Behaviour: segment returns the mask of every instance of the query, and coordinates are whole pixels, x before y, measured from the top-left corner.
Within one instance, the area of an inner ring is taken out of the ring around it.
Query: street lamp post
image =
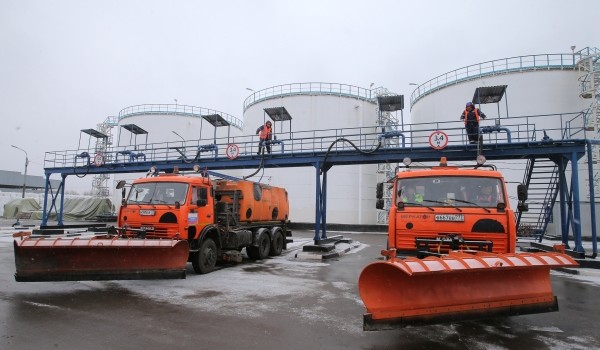
[[[407,85],[412,86],[418,86],[414,89],[417,90],[417,94],[420,95],[420,88],[419,84],[415,83],[410,83]]]
[[[172,134],[173,133],[182,139],[182,141],[185,145],[185,140],[180,134],[175,131],[172,130]]]
[[[24,152],[25,154],[25,164],[24,175],[22,193],[22,198],[26,197],[25,196],[26,182],[27,172],[28,162],[29,164],[28,156],[27,152],[25,150],[14,145],[11,145],[11,147],[15,148]]]

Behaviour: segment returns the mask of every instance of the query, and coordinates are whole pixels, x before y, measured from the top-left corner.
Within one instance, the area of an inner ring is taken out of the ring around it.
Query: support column
[[[578,166],[578,160],[577,153],[573,152],[571,156],[572,180],[572,189],[573,195],[574,213],[573,222],[575,247],[575,251],[583,253],[584,251],[582,244],[581,229],[581,213],[580,206],[579,189]]]
[[[566,248],[570,249],[568,238],[569,228],[568,218],[567,199],[567,195],[568,187],[565,174],[564,158],[561,157],[559,165],[559,183],[560,197],[561,235],[561,240],[563,244],[565,244]]]
[[[315,193],[315,231],[314,238],[315,244],[320,238],[321,207],[321,191],[320,164],[318,161],[315,165],[316,171],[316,175],[315,182],[316,186]]]
[[[321,239],[325,239],[327,238],[326,231],[326,225],[327,205],[326,207],[327,199],[327,171],[324,171],[323,174],[322,186],[321,195],[321,217],[322,221],[321,225],[322,232]]]
[[[64,225],[63,224],[64,201],[64,194],[66,178],[66,175],[62,174],[62,181],[60,189],[60,208],[58,212],[57,224],[60,226]]]
[[[590,211],[592,242],[592,258],[596,258],[597,254],[597,232],[596,221],[595,198],[595,191],[593,165],[593,159],[592,154],[593,150],[592,143],[588,140],[587,142],[586,140],[587,146],[588,177],[590,198]]]
[[[315,233],[314,237],[315,245],[320,240],[327,238],[326,231],[326,206],[327,184],[327,171],[329,167],[325,167],[321,168],[321,163],[315,163],[316,172],[316,176],[315,183],[316,181],[315,200]],[[323,178],[321,181],[321,170]]]
[[[46,178],[45,189],[43,206],[42,221],[41,225],[43,226],[47,225],[48,217],[47,208],[48,196],[50,184],[50,175],[52,174],[46,174]]]

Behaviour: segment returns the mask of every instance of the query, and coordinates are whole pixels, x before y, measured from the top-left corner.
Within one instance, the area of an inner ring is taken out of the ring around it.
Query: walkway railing
[[[219,114],[233,126],[241,130],[243,127],[243,121],[235,117],[223,112],[202,107],[182,105],[178,104],[143,104],[141,105],[136,105],[124,108],[119,112],[118,119],[119,121],[128,117],[140,115],[154,114],[175,115],[197,117],[199,118],[204,115]]]
[[[47,171],[56,168],[66,168],[84,166],[95,166],[95,161],[107,166],[139,162],[157,162],[178,159],[197,162],[218,158],[226,159],[228,145],[233,144],[237,146],[239,157],[257,156],[258,146],[258,139],[256,135],[247,135],[234,137],[224,138],[143,144],[135,146],[122,146],[110,148],[99,156],[94,149],[82,149],[50,152],[46,153],[44,166]],[[326,151],[335,140],[342,137],[352,142],[357,147],[365,151],[373,149],[383,137],[398,137],[400,142],[383,147],[392,151],[429,147],[429,136],[433,131],[442,130],[448,135],[448,146],[457,146],[469,144],[462,121],[452,121],[406,125],[402,131],[399,125],[397,130],[386,134],[377,126],[366,127],[312,130],[286,132],[275,134],[276,139],[272,143],[272,153],[290,156],[309,156]],[[565,113],[482,120],[481,127],[489,130],[484,134],[484,144],[522,143],[527,144],[551,139],[556,141],[587,138],[583,127],[584,117],[583,113]],[[332,148],[333,152],[354,150],[350,143],[339,142]]]
[[[305,95],[309,94],[330,95],[349,97],[370,101],[374,101],[377,92],[378,91],[345,84],[320,82],[308,82],[306,83],[296,83],[274,86],[254,92],[244,100],[243,111],[245,112],[247,108],[256,103],[269,99],[292,95]]]
[[[410,102],[411,109],[418,100],[431,93],[442,88],[464,81],[479,78],[485,76],[537,70],[571,70],[576,69],[576,62],[581,58],[599,51],[597,48],[591,48],[587,47],[579,51],[573,53],[555,54],[544,54],[513,57],[484,62],[460,68],[443,74],[433,78],[422,84],[418,85],[411,95]]]

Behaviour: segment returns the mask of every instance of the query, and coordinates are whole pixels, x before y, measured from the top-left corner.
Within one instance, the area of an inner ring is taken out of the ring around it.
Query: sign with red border
[[[448,137],[446,133],[442,131],[438,130],[437,130],[433,132],[432,132],[429,137],[429,143],[432,148],[438,150],[444,149],[447,146],[448,142]]]
[[[102,166],[104,163],[104,155],[101,153],[99,153],[94,156],[94,160],[93,161],[96,166]]]
[[[232,160],[236,159],[239,155],[239,147],[235,144],[228,144],[227,148],[226,149],[226,154],[228,158]]]

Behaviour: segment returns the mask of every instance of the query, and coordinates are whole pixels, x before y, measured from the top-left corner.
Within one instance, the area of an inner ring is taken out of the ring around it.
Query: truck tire
[[[210,272],[214,270],[216,264],[217,258],[217,247],[213,239],[207,237],[202,243],[198,252],[193,255],[192,263],[194,271],[199,274],[205,274]]]
[[[255,260],[261,260],[266,258],[269,256],[271,245],[270,239],[268,234],[264,233],[258,239],[257,243],[258,247],[253,246],[249,246],[246,248],[249,258]]]
[[[283,240],[283,236],[281,232],[282,231],[275,231],[271,243],[269,255],[272,256],[277,256],[281,255],[283,248],[284,243]]]

